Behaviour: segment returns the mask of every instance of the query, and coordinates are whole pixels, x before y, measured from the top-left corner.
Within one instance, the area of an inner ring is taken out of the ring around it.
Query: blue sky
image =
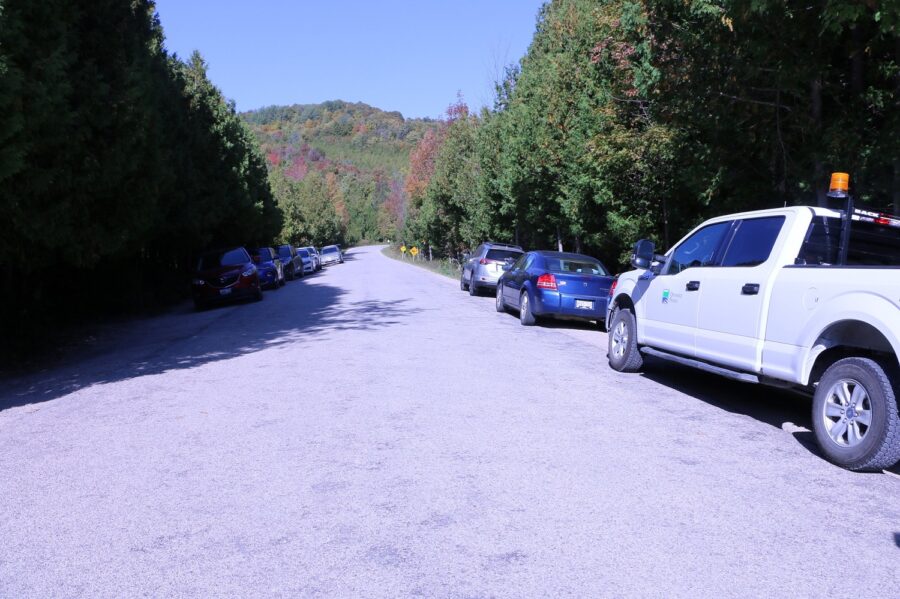
[[[439,117],[460,91],[471,108],[492,104],[492,82],[502,73],[503,65],[519,61],[530,43],[542,0],[369,0],[322,1],[286,0],[157,0],[157,8],[166,36],[167,49],[186,59],[194,49],[199,50],[210,65],[209,77],[242,111],[274,104],[313,103],[329,100],[361,101],[385,110],[398,110],[408,117]]]

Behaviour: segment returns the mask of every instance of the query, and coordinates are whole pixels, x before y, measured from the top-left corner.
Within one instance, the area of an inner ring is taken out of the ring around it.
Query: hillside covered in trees
[[[210,245],[270,241],[279,233],[282,221],[268,182],[266,164],[253,137],[221,92],[210,83],[202,57],[195,53],[187,62],[165,51],[163,32],[151,0],[98,0],[81,4],[65,0],[3,0],[0,4],[0,220],[5,228],[0,236],[2,353],[11,343],[27,344],[58,324],[91,315],[154,307],[186,295],[189,270],[197,253]]]
[[[281,239],[287,242],[320,245],[338,241],[352,244],[364,240],[396,239],[404,216],[403,181],[407,173],[410,153],[427,134],[439,125],[427,119],[406,119],[398,112],[386,112],[361,103],[331,101],[320,104],[265,108],[241,114],[255,134],[268,163],[272,188],[284,215]]]
[[[454,104],[433,136],[424,137],[410,158],[404,238],[428,242],[434,250],[449,256],[486,238],[516,242],[531,248],[563,247],[593,253],[612,264],[622,266],[634,241],[647,235],[668,246],[699,221],[711,215],[785,205],[823,203],[830,170],[850,171],[855,192],[868,204],[900,213],[900,4],[896,1],[820,0],[804,3],[758,0],[554,0],[543,5],[528,53],[497,84],[494,107],[473,115],[463,103]]]

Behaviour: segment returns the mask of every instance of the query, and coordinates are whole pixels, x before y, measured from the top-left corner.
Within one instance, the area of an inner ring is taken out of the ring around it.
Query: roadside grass
[[[448,259],[438,259],[431,261],[421,255],[415,258],[407,254],[400,252],[399,246],[393,244],[384,248],[382,252],[385,256],[402,262],[420,267],[452,279],[458,279],[460,275],[460,269],[458,262]]]

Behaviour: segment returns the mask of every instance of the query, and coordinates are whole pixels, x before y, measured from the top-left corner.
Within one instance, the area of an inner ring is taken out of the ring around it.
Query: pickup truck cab
[[[645,239],[636,244],[632,260],[633,271],[622,274],[611,291],[607,316],[609,365],[617,371],[638,371],[646,354],[667,359],[743,381],[797,388],[813,392],[813,431],[826,458],[852,471],[886,469],[900,460],[900,421],[897,402],[900,372],[900,218],[856,209],[849,202],[846,210],[811,207],[790,207],[722,216],[700,224],[663,256],[655,255],[653,244]]]

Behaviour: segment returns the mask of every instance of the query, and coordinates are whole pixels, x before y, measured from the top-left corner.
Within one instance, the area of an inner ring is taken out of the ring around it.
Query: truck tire
[[[837,361],[826,370],[816,388],[813,403],[813,432],[826,458],[835,464],[853,471],[879,471],[892,466],[900,460],[900,421],[895,386],[884,367],[873,359],[852,357]],[[895,367],[890,374],[897,373]]]
[[[621,372],[638,372],[644,363],[637,344],[636,327],[636,321],[633,312],[627,309],[616,309],[612,319],[608,335],[608,357],[609,365],[615,370]]]

